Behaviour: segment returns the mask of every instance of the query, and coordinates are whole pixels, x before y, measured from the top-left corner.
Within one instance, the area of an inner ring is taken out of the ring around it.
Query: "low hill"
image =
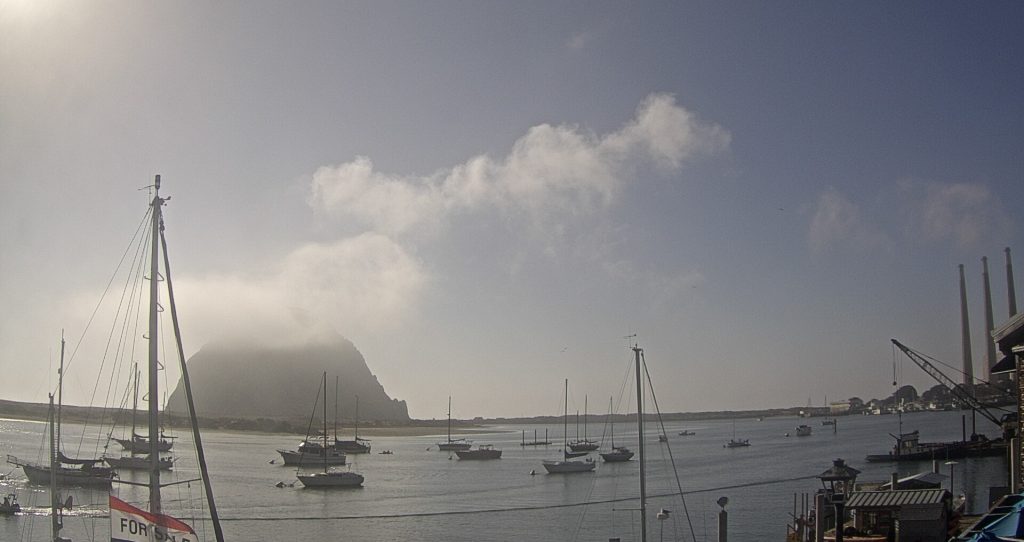
[[[409,422],[406,402],[390,398],[368,367],[362,355],[349,340],[338,337],[331,341],[314,345],[291,347],[269,347],[221,342],[207,344],[187,361],[197,414],[202,417],[257,418],[288,420],[308,419],[313,409],[315,399],[322,391],[320,382],[323,371],[328,373],[327,405],[330,419],[334,417],[335,376],[338,382],[338,418],[344,424],[350,424],[355,417],[357,394],[359,419],[367,421]],[[168,399],[167,411],[183,415],[186,411],[183,386],[179,383]]]

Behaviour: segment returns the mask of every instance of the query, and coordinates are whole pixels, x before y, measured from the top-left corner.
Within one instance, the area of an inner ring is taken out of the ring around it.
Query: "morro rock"
[[[328,409],[333,419],[336,376],[337,380],[338,414],[340,420],[351,421],[355,417],[356,399],[358,394],[358,417],[364,421],[409,421],[406,402],[389,398],[383,387],[369,369],[362,355],[349,340],[340,337],[313,345],[274,347],[218,342],[205,345],[187,361],[197,414],[203,417],[301,419],[310,417],[318,393],[322,394],[321,376],[325,370],[328,375]],[[168,399],[167,410],[173,413],[184,414],[186,410],[183,384],[179,383]]]

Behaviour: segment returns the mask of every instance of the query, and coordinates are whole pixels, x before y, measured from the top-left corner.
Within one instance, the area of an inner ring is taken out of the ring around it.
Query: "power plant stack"
[[[1009,246],[1004,249],[1006,257],[1006,270],[1008,289],[1009,317],[1013,318],[1017,313],[1015,290],[1010,251]]]
[[[974,395],[973,376],[973,367],[971,341],[965,277],[963,264],[959,264],[959,269],[961,312],[962,334],[963,374],[963,384],[964,388],[969,394]]]
[[[991,381],[992,377],[991,370],[997,361],[996,356],[996,347],[992,335],[994,327],[994,323],[990,284],[987,257],[983,256],[981,259],[983,270],[984,307],[985,311],[985,327],[983,336],[986,344],[986,354],[985,381]]]

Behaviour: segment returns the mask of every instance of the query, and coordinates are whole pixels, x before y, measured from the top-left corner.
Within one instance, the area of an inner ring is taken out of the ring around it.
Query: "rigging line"
[[[696,538],[689,512],[685,499],[671,447],[666,441],[666,446],[680,496],[691,535],[692,540],[696,541]],[[651,398],[656,410],[658,420],[662,435],[668,435],[666,431],[649,372],[646,362],[644,351],[641,351],[640,355],[643,362],[643,367],[651,394]]]
[[[946,367],[958,373],[963,376],[968,376],[963,371],[940,360],[928,354],[916,350],[912,350],[917,354],[935,363]],[[1011,399],[1016,400],[1015,396],[1004,391],[996,386],[993,386],[991,382],[971,375],[972,382],[976,382],[984,384],[991,387],[1004,396]]]
[[[555,509],[563,509],[600,504],[634,501],[639,498],[634,496],[573,503],[470,510],[387,514],[356,515],[342,516],[299,516],[277,517],[222,517],[221,522],[258,521],[316,521],[382,519],[393,519],[448,516],[533,511]],[[695,490],[685,492],[687,495],[766,485],[771,485],[819,478],[815,475],[810,475],[785,479],[770,480]],[[672,492],[651,495],[647,498],[660,498],[675,497],[678,493]]]

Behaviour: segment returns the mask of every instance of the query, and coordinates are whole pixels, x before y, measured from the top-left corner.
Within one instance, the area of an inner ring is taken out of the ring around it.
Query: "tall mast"
[[[452,442],[451,435],[451,396],[449,396],[448,399],[447,425],[447,439],[450,444]]]
[[[327,413],[326,396],[327,390],[326,371],[324,371],[322,380],[323,382],[323,438],[324,442],[323,447],[324,469],[325,474],[328,470],[327,455],[328,446],[327,441]]]
[[[639,473],[640,504],[641,534],[641,541],[646,542],[646,496],[645,463],[644,433],[643,424],[643,384],[641,368],[641,357],[642,349],[635,345],[632,349],[635,355],[635,363],[637,394],[637,405],[638,409],[637,418],[638,431]]]
[[[62,393],[62,386],[64,366],[65,344],[64,334],[62,329],[61,341],[60,362],[58,373],[58,396],[55,427],[56,427],[56,434],[55,438],[58,451],[60,445],[61,437],[60,433],[61,423]]]
[[[58,465],[56,454],[55,420],[54,407],[54,398],[53,394],[49,394],[48,422],[50,437],[50,460],[49,464],[50,472],[51,521],[51,535],[54,542],[56,542],[59,538],[60,523],[59,518],[59,504],[60,500],[57,491],[57,471]]]
[[[354,439],[358,442],[359,438],[358,437],[359,410],[359,397],[360,396],[356,395],[355,410],[354,434]]]
[[[563,460],[567,453],[567,391],[567,377],[565,380],[564,405],[563,422]]]
[[[336,374],[336,390],[334,402],[334,438],[337,442],[337,430],[338,408],[338,386],[339,378]]]
[[[585,395],[585,403],[583,423],[584,431],[584,441],[588,440],[587,439],[587,420],[588,410],[587,395]]]
[[[158,362],[158,315],[159,237],[162,224],[162,215],[161,208],[165,200],[159,198],[160,175],[155,175],[154,196],[151,204],[152,213],[149,324],[148,336],[149,345],[148,369],[149,373],[148,388],[149,405],[148,412],[150,463],[149,489],[150,493],[150,513],[161,514],[159,453],[158,448],[159,439]]]

